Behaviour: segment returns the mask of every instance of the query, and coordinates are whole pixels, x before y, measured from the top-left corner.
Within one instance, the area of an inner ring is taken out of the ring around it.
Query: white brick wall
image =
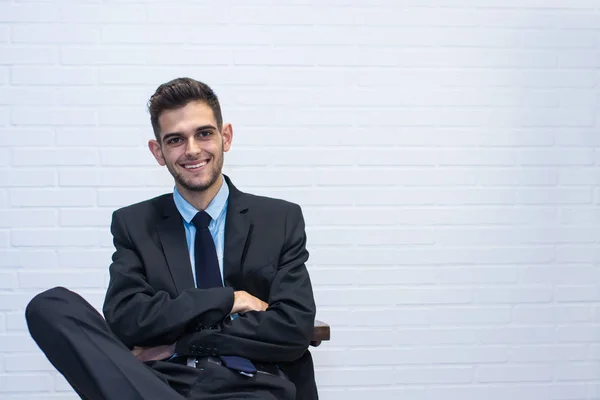
[[[158,84],[178,76],[191,76],[211,84],[221,97],[225,118],[234,124],[234,147],[226,157],[226,171],[241,189],[297,201],[303,206],[309,235],[310,265],[320,318],[332,324],[332,341],[313,351],[322,399],[354,399],[561,400],[600,399],[600,0],[306,0],[214,1],[102,0],[72,1],[0,0],[0,399],[76,399],[63,378],[54,371],[27,334],[22,310],[34,294],[53,285],[66,285],[101,307],[112,249],[108,227],[113,209],[172,189],[170,175],[155,166],[145,144],[152,134],[144,104]]]

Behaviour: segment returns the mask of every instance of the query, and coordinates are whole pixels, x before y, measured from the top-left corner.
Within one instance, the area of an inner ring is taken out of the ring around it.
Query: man
[[[317,393],[311,356],[308,350],[315,316],[315,305],[309,275],[305,266],[308,256],[303,216],[298,205],[284,201],[241,193],[222,172],[224,153],[230,149],[233,135],[232,125],[223,123],[218,97],[206,84],[187,78],[179,78],[161,85],[150,99],[149,108],[155,139],[149,141],[149,148],[159,164],[166,167],[175,179],[174,192],[114,211],[111,227],[115,248],[110,269],[110,280],[103,308],[105,320],[80,295],[60,287],[40,293],[27,305],[26,316],[31,335],[52,363],[83,399],[317,399]]]

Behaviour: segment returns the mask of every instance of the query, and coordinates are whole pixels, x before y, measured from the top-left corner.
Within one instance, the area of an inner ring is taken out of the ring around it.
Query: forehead
[[[205,125],[212,125],[216,127],[216,121],[211,108],[206,103],[199,101],[195,101],[189,103],[182,107],[175,109],[163,111],[158,120],[160,128],[162,134],[174,132],[179,132],[184,133],[189,132],[193,133],[198,126]]]

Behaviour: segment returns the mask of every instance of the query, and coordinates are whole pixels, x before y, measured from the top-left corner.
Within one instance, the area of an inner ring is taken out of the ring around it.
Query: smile
[[[203,162],[196,164],[190,164],[183,166],[187,169],[195,169],[200,168],[206,165],[207,163],[207,161],[203,161]]]

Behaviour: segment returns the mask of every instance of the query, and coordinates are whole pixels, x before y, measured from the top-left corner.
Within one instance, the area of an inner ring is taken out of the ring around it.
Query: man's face
[[[232,129],[230,124],[225,124],[220,133],[217,128],[217,124],[211,108],[203,102],[196,101],[178,109],[165,111],[159,116],[160,134],[160,141],[150,140],[149,145],[150,149],[160,165],[166,166],[174,178],[178,187],[193,192],[200,192],[206,190],[215,184],[221,175],[223,163],[223,154],[231,148]]]

